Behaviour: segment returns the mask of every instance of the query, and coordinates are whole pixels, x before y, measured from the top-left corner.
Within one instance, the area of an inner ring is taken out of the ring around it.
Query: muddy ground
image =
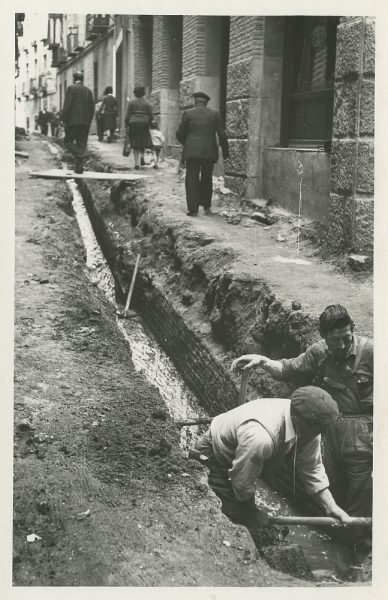
[[[116,326],[114,308],[88,277],[80,234],[62,183],[29,179],[28,170],[56,166],[44,143],[35,137],[17,146],[30,154],[29,160],[19,160],[16,169],[15,384],[13,585],[20,586],[291,586],[309,584],[273,570],[259,557],[246,530],[232,524],[220,514],[217,500],[203,483],[204,469],[186,459],[179,447],[179,432],[172,422],[156,388],[149,385],[141,374],[135,372],[128,347]],[[40,536],[30,543],[26,537],[33,534]]]

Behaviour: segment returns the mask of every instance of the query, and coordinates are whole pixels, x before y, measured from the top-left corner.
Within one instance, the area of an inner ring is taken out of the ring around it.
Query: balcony
[[[68,56],[76,56],[78,52],[82,51],[83,49],[83,45],[81,42],[77,31],[73,32],[72,32],[67,35],[67,52]]]
[[[86,40],[92,41],[98,37],[98,35],[102,34],[108,31],[109,27],[109,15],[97,14],[87,14],[86,19]]]

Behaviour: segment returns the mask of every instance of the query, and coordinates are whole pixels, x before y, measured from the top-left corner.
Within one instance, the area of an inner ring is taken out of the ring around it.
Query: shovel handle
[[[241,375],[241,381],[239,395],[239,405],[242,405],[246,403],[247,393],[247,385],[249,376],[249,372],[246,368],[246,370],[242,370]]]
[[[372,524],[372,519],[364,517],[351,517],[349,521],[343,523],[337,519],[330,517],[318,517],[288,516],[276,516],[272,517],[269,517],[269,524],[288,525],[308,525],[313,526],[317,525],[344,526],[359,526],[370,527]]]

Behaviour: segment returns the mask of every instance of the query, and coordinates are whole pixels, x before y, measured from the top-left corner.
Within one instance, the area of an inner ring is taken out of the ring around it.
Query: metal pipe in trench
[[[351,517],[349,521],[345,524],[337,519],[330,517],[319,517],[309,516],[305,517],[301,516],[275,516],[273,517],[269,517],[269,524],[285,525],[289,525],[291,526],[296,525],[319,526],[334,526],[338,527],[359,526],[370,527],[372,524],[372,519],[364,517]]]

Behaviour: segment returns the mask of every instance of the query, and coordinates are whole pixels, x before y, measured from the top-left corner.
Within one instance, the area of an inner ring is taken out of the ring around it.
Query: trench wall
[[[230,373],[230,363],[234,357],[244,353],[262,353],[273,358],[295,356],[318,338],[317,318],[293,305],[291,301],[280,298],[270,288],[265,280],[245,274],[233,272],[231,256],[227,255],[223,266],[220,253],[215,250],[212,239],[194,237],[192,232],[171,226],[154,215],[150,218],[145,190],[141,181],[130,187],[112,186],[110,193],[81,181],[79,185],[96,235],[116,280],[118,297],[124,301],[132,275],[136,256],[128,248],[128,239],[135,240],[142,257],[133,303],[152,333],[173,361],[185,381],[212,417],[238,405],[239,377]],[[260,369],[250,375],[247,400],[257,397],[288,397],[292,389],[304,383],[297,380],[288,384],[276,381]],[[293,494],[292,469],[286,468],[269,479],[274,488],[287,495],[308,513],[316,514],[316,506],[313,498],[306,496],[298,483]],[[341,496],[341,483],[330,457],[330,450],[323,445],[324,461],[330,478],[332,492],[339,503]],[[194,321],[187,318],[182,309],[182,291],[201,297],[201,305]],[[111,171],[110,166],[93,157],[91,168],[97,171]],[[155,281],[154,273],[166,271],[166,266],[173,266],[172,273],[165,281]],[[123,206],[132,224],[132,233],[128,228],[128,219],[123,221],[121,211]],[[342,531],[329,531],[336,536],[342,538]]]

